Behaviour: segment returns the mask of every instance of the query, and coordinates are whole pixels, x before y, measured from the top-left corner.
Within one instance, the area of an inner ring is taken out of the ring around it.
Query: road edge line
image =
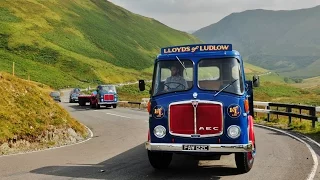
[[[90,140],[93,138],[93,133],[90,128],[85,125],[81,123],[88,131],[90,135],[87,139],[84,140],[76,143],[65,145],[54,147],[52,147],[44,149],[31,151],[27,152],[23,152],[11,154],[5,155],[1,155],[0,158],[8,157],[12,156],[21,155],[34,153],[39,152],[51,150],[62,148],[75,145],[81,144]]]
[[[310,173],[309,174],[306,180],[313,180],[316,174],[316,173],[318,166],[318,159],[316,154],[312,147],[306,142],[300,138],[295,135],[291,134],[287,132],[286,131],[271,127],[263,125],[258,124],[254,124],[254,126],[260,127],[264,128],[269,129],[280,132],[289,136],[301,142],[306,145],[306,146],[309,150],[313,159],[313,166]],[[308,139],[314,143],[318,146],[320,147],[320,144],[310,138],[303,135],[301,135]]]

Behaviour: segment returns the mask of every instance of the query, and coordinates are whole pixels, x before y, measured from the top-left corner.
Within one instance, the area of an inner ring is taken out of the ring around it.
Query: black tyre
[[[112,104],[113,108],[114,108],[118,107],[117,106],[115,103],[113,106]]]
[[[148,150],[148,156],[150,164],[156,169],[167,169],[170,164],[172,160],[172,153],[157,152],[153,152]]]
[[[255,154],[256,150],[256,146],[254,143],[254,151],[246,153],[235,153],[235,159],[237,168],[240,173],[246,173],[250,171],[253,166],[254,162]]]
[[[82,100],[79,100],[79,105],[81,106],[85,106],[86,104],[87,103]]]

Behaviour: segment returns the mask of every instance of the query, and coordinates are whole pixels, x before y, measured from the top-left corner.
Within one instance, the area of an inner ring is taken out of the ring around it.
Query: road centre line
[[[129,119],[133,119],[130,117],[124,116],[116,114],[108,113],[105,114],[116,116],[125,118]]]

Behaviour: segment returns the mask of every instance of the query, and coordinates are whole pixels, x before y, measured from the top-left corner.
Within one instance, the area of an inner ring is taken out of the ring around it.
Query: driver
[[[171,76],[166,79],[164,83],[165,84],[164,89],[166,91],[168,91],[170,89],[174,89],[183,90],[188,89],[188,86],[186,81],[183,77],[178,74],[180,74],[180,70],[175,66],[171,66],[170,71],[171,69]]]

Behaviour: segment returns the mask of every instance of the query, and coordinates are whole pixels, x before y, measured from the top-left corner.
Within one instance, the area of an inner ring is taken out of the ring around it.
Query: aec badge
[[[165,113],[165,111],[163,107],[159,105],[158,105],[154,107],[153,110],[153,114],[154,118],[159,119],[163,118],[163,117]]]
[[[237,118],[239,117],[241,113],[241,109],[239,105],[237,105],[233,104],[229,106],[227,112],[229,116],[233,118]]]

